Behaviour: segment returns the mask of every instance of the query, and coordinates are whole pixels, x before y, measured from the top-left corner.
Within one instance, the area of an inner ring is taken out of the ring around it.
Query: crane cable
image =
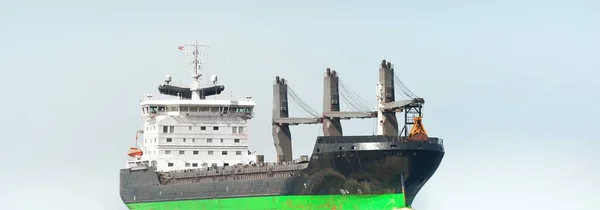
[[[310,108],[310,106],[303,101],[301,99],[288,85],[288,88],[287,88],[289,95],[293,100],[296,104],[298,106],[308,114],[314,116],[312,117],[317,117],[320,115],[314,109]]]
[[[344,103],[348,105],[352,111],[359,111],[360,109],[353,103],[348,99],[346,98],[345,94],[341,93],[340,94],[341,98],[344,102]]]
[[[411,99],[418,98],[418,96],[411,91],[411,90],[407,88],[404,84],[399,78],[397,75],[394,75],[394,78],[395,82],[400,86],[395,86],[395,89],[399,90],[399,92],[401,92],[406,96]]]
[[[356,107],[356,111],[368,111],[369,109],[367,105],[365,105],[365,103],[361,101],[360,97],[357,96],[352,94],[352,90],[348,87],[346,85],[342,85],[341,87],[341,91],[342,90],[340,94],[348,99],[348,103],[354,105],[352,106]]]
[[[353,104],[353,105],[357,110],[355,111],[371,111],[367,102],[362,98],[348,86],[345,82],[340,79],[339,78],[340,91],[341,89],[340,95],[342,95],[345,99],[347,95],[350,99],[348,101],[349,104]],[[352,100],[352,102],[349,101]]]

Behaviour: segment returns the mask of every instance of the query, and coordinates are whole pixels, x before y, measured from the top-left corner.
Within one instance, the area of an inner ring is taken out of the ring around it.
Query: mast
[[[198,100],[202,99],[201,92],[202,88],[200,83],[202,76],[202,72],[204,64],[205,52],[200,50],[201,48],[205,47],[205,48],[210,46],[207,44],[199,44],[197,41],[192,44],[188,44],[182,45],[177,48],[180,50],[184,50],[184,48],[190,49],[186,53],[187,56],[190,56],[190,50],[191,52],[191,64],[193,65],[192,76],[192,84],[190,88],[192,95],[192,100]]]

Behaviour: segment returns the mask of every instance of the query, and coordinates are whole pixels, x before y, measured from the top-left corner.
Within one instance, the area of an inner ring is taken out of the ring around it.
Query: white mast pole
[[[200,50],[201,47],[209,47],[209,44],[199,44],[197,41],[192,44],[188,44],[180,46],[180,50],[182,50],[189,47],[191,50],[192,58],[191,62],[193,66],[192,74],[192,78],[193,78],[191,87],[192,95],[192,100],[201,100],[201,95],[200,90],[202,89],[201,84],[202,72],[202,68],[204,64],[204,58],[205,53]],[[200,59],[199,56],[204,56]],[[186,51],[189,52],[190,50]],[[185,53],[188,54],[190,53]]]

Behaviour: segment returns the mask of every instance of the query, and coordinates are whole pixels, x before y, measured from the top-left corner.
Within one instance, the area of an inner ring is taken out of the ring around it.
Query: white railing
[[[165,95],[159,94],[161,95],[154,95],[150,98],[146,95],[142,95],[141,99],[140,97],[140,102],[146,101],[149,100],[191,100],[189,99],[184,99],[181,97]],[[244,101],[247,99],[244,97],[239,96],[235,97],[230,97],[222,95],[218,95],[214,96],[209,96],[202,100],[209,100],[207,101],[214,100],[219,100],[238,101]]]

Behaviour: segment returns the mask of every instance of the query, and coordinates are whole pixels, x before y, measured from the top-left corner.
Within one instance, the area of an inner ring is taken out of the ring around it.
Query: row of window
[[[185,167],[198,167],[198,163],[185,163]],[[174,163],[170,162],[169,164],[168,162],[168,167],[174,167]],[[208,167],[208,163],[202,163],[202,167]],[[218,166],[217,165],[217,163],[212,163],[211,165],[214,167]],[[224,163],[223,166],[229,166],[229,163]]]
[[[245,127],[239,126],[233,126],[232,129],[232,133],[235,134],[243,134],[243,128]],[[174,133],[175,129],[175,126],[163,126],[163,133]],[[219,130],[219,126],[212,126],[212,130],[214,131],[218,131]],[[204,131],[208,128],[205,126],[200,126],[200,130]],[[190,131],[192,130],[192,126],[188,126],[188,131]]]
[[[160,112],[171,112],[175,111],[186,112],[219,112],[225,114],[229,112],[244,113],[252,113],[253,107],[243,106],[234,106],[236,105],[228,106],[214,106],[210,107],[204,106],[187,106],[183,105],[179,106],[173,106],[146,106],[142,107],[143,114],[156,114]]]
[[[166,142],[168,143],[172,143],[173,142],[173,138],[166,138]],[[212,138],[208,138],[207,140],[206,138],[206,143],[213,143],[213,139]],[[184,138],[180,140],[183,143],[187,143],[188,141],[188,139]],[[144,142],[145,144],[149,142],[152,142],[152,139],[145,139]],[[233,139],[233,142],[236,143],[240,143],[240,139]],[[196,143],[196,139],[194,138],[193,138],[189,140],[192,143]],[[224,139],[220,139],[220,143],[224,143]],[[156,138],[154,138],[154,142],[156,142]]]
[[[212,138],[208,138],[207,140],[206,138],[206,143],[213,143],[213,139]],[[168,138],[167,137],[166,142],[170,143],[174,141],[173,140],[172,138]],[[240,139],[234,139],[234,143],[240,143]],[[184,138],[182,140],[183,143],[186,143],[188,139]],[[192,143],[196,143],[195,138],[192,138],[191,141]],[[224,141],[224,139],[220,139],[220,143],[223,143]]]
[[[185,155],[186,151],[185,150],[181,150],[177,153],[180,155]],[[199,151],[197,150],[191,152],[193,153],[191,154],[195,155],[199,155]],[[164,153],[168,155],[169,154],[171,154],[171,150],[165,150]],[[210,155],[214,155],[214,151],[207,151],[207,154]],[[228,151],[222,151],[221,154],[224,155],[228,155]],[[242,155],[242,151],[236,151],[235,154],[238,155]]]

